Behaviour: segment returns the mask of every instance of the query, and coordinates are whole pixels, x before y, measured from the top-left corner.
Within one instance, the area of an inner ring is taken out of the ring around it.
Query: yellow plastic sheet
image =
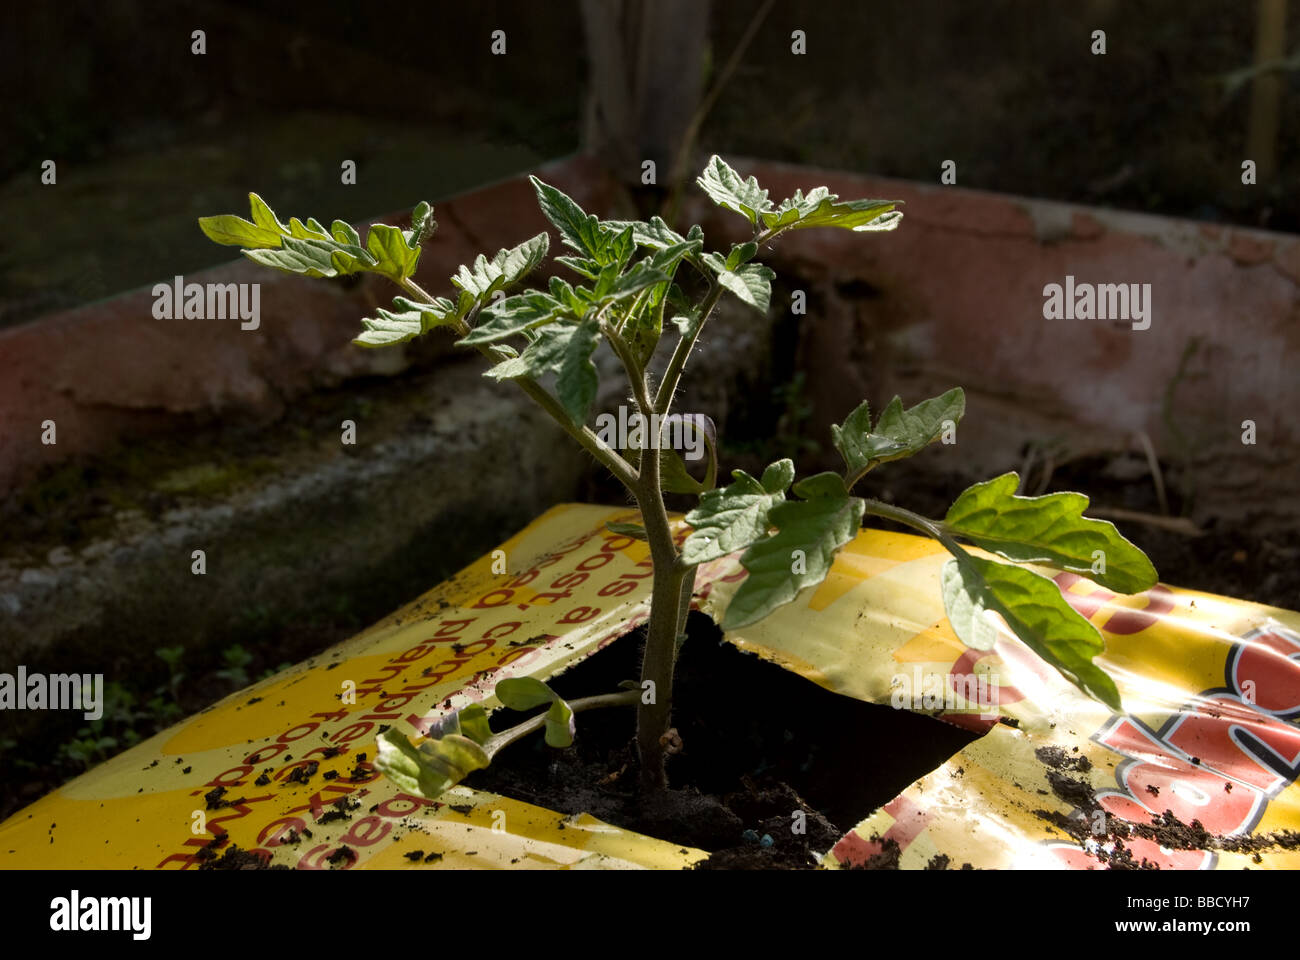
[[[651,570],[646,544],[606,531],[605,521],[634,519],[623,509],[568,504],[549,511],[494,551],[389,618],[319,656],[240,692],[103,764],[0,824],[0,866],[192,869],[236,846],[267,863],[298,868],[683,868],[708,855],[580,816],[572,817],[460,786],[433,803],[403,794],[374,772],[375,737],[384,723],[415,735],[440,715],[477,700],[494,709],[493,685],[508,676],[553,676],[646,619]],[[1116,822],[1144,823],[1166,810],[1228,838],[1300,828],[1296,779],[1300,750],[1300,614],[1161,585],[1141,597],[1116,597],[1088,581],[1052,571],[1073,604],[1104,632],[1108,648],[1102,664],[1116,679],[1130,715],[1119,717],[1084,697],[1005,632],[991,652],[965,650],[946,623],[938,586],[943,550],[924,538],[867,530],[840,553],[826,582],[729,640],[843,695],[930,713],[985,735],[867,818],[826,855],[825,866],[859,863],[896,842],[901,867],[922,867],[942,853],[953,867],[1102,867]],[[1300,867],[1300,851],[1165,850],[1151,840],[1125,839],[1132,856],[1168,867]],[[699,605],[718,618],[744,572],[728,557],[702,566],[697,581]],[[1062,828],[1060,819],[1081,814],[1052,787],[1064,777],[1086,783],[1093,798],[1081,816],[1108,818],[1096,840]],[[1047,764],[1039,754],[1058,747],[1065,765]]]
[[[1128,715],[1120,717],[1080,693],[1002,626],[993,651],[965,649],[944,617],[938,581],[948,554],[932,540],[865,530],[838,556],[829,578],[765,620],[728,637],[736,645],[776,661],[828,688],[860,699],[933,714],[985,735],[860,824],[824,860],[826,866],[863,863],[891,840],[900,848],[899,866],[921,868],[937,855],[978,868],[1098,868],[1114,862],[1117,836],[1131,861],[1167,868],[1300,868],[1299,835],[1274,845],[1241,840],[1300,828],[1300,616],[1294,612],[1159,584],[1143,595],[1118,596],[1074,574],[1035,568],[1056,580],[1070,604],[1102,631],[1107,650],[1097,661],[1117,682]],[[1168,811],[1182,824],[1198,823],[1219,841],[1181,849],[1134,833]],[[718,613],[736,586],[721,582],[710,588],[705,609]],[[1080,799],[1073,790],[1081,782],[1093,796]]]
[[[395,724],[411,735],[427,727],[429,720],[478,700],[489,710],[500,705],[491,695],[496,682],[510,676],[550,677],[646,619],[651,571],[646,544],[607,532],[605,520],[630,518],[626,510],[570,504],[552,509],[493,552],[377,625],[322,654],[230,697],[104,763],[0,824],[0,865],[10,868],[194,868],[213,854],[238,846],[270,864],[306,869],[456,867],[512,868],[681,868],[708,854],[626,831],[584,815],[572,817],[461,786],[433,802],[403,794],[372,768],[380,725]]]

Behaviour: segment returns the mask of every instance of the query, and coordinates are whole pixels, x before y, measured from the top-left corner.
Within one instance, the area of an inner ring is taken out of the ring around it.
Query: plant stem
[[[681,610],[684,582],[689,574],[693,587],[694,569],[685,572],[676,565],[677,555],[661,494],[656,487],[653,492],[645,491],[637,498],[650,547],[654,572],[650,615],[642,666],[642,682],[652,682],[653,697],[650,703],[642,702],[638,709],[637,724],[637,740],[641,766],[641,785],[644,790],[654,791],[666,788],[665,746],[662,738],[670,728],[674,671],[678,637],[682,622]],[[655,467],[657,475],[657,458],[652,457]]]
[[[545,725],[547,713],[543,712],[522,723],[493,735],[482,747],[490,758],[507,746],[541,728]],[[639,690],[630,690],[614,694],[604,694],[570,701],[569,706],[575,714],[590,709],[619,706],[629,706],[638,703],[641,695]]]
[[[865,513],[889,519],[916,529],[941,543],[957,561],[965,567],[969,567],[970,554],[946,531],[942,524],[905,509],[873,499],[865,499]]]
[[[639,507],[651,554],[653,572],[651,610],[642,665],[642,683],[650,682],[653,693],[649,702],[641,701],[637,717],[637,739],[643,790],[654,791],[667,787],[663,738],[670,726],[673,673],[681,617],[679,611],[685,573],[677,564],[678,556],[661,490],[660,436],[651,434],[643,446],[637,481],[631,489]],[[648,431],[655,410],[644,370],[621,337],[612,331],[606,331],[611,345],[625,368],[644,428]]]
[[[654,411],[665,417],[670,411],[676,389],[686,362],[695,345],[699,335],[725,289],[716,276],[711,279],[709,289],[701,303],[699,318],[689,331],[683,333],[675,348],[655,398]],[[782,227],[761,230],[756,226],[755,241],[760,249],[787,229]]]
[[[721,296],[724,289],[715,276],[700,308],[700,317],[687,332],[683,332],[675,348],[654,401],[654,411],[665,417],[670,411],[675,392],[687,359],[692,351],[700,333]]]

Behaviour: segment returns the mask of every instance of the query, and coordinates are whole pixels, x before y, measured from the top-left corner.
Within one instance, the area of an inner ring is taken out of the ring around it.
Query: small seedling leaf
[[[572,745],[576,730],[573,711],[567,702],[552,691],[544,682],[531,677],[519,677],[500,681],[495,688],[496,695],[503,705],[513,710],[524,711],[546,704],[550,704],[545,720],[545,739],[547,744],[553,747],[562,748]]]
[[[376,768],[404,792],[428,799],[435,799],[474,771],[489,766],[490,758],[481,745],[463,734],[449,733],[435,739],[427,739],[417,748],[395,726],[379,735]]]

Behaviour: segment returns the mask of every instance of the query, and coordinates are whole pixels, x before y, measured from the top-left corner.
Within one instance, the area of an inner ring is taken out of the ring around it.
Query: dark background
[[[242,209],[249,188],[276,199],[277,209],[356,220],[440,199],[577,151],[582,143],[589,59],[577,2],[372,3],[217,0],[65,2],[16,5],[7,12],[0,79],[6,92],[1,150],[0,325],[17,323],[228,259],[194,228],[196,215]],[[869,2],[778,0],[702,125],[699,151],[769,158],[934,182],[944,159],[954,159],[962,186],[1295,231],[1300,223],[1300,199],[1281,187],[1300,176],[1300,128],[1291,123],[1300,72],[1283,72],[1282,123],[1273,144],[1278,175],[1247,194],[1239,186],[1248,133],[1250,84],[1230,87],[1229,77],[1255,60],[1256,4],[1245,0],[1088,0],[1064,5],[1025,0],[873,0]],[[746,0],[713,3],[706,46],[705,83],[711,86],[761,4]],[[1300,4],[1289,5],[1286,52],[1300,44]],[[58,188],[40,186],[40,163],[58,161]],[[357,185],[339,183],[341,158],[358,162]],[[790,33],[805,30],[809,53],[791,56]],[[494,29],[507,31],[507,55],[489,54]],[[193,29],[207,31],[207,55],[190,54]],[[1094,29],[1107,31],[1107,55],[1089,52]]]

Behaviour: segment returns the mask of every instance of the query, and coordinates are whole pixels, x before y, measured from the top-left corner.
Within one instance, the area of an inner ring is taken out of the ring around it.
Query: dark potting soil
[[[574,747],[559,751],[546,746],[540,733],[508,748],[490,768],[473,773],[464,783],[565,813],[587,812],[607,822],[675,843],[711,851],[704,869],[798,869],[815,867],[817,859],[866,816],[971,742],[975,735],[934,718],[866,703],[832,692],[722,641],[721,632],[707,616],[692,612],[678,664],[672,716],[682,749],[668,760],[669,791],[646,799],[638,790],[634,711],[629,708],[579,713]],[[570,699],[616,690],[619,681],[638,678],[642,641],[638,630],[551,681],[558,694]],[[525,715],[503,710],[493,715],[494,730],[522,721]]]
[[[1067,834],[1081,845],[1091,841],[1097,844],[1095,855],[1101,865],[1112,870],[1155,870],[1160,866],[1144,858],[1137,860],[1125,842],[1134,837],[1150,840],[1169,850],[1225,851],[1252,854],[1253,863],[1262,863],[1267,852],[1300,849],[1300,831],[1286,830],[1242,836],[1218,836],[1207,831],[1198,819],[1185,824],[1169,810],[1152,817],[1149,824],[1132,823],[1112,816],[1095,816],[1103,811],[1092,788],[1086,781],[1071,776],[1070,771],[1088,772],[1089,766],[1086,758],[1072,756],[1057,748],[1042,748],[1035,753],[1044,766],[1049,786],[1057,797],[1071,806],[1071,814],[1041,809],[1032,811],[1041,819]]]

